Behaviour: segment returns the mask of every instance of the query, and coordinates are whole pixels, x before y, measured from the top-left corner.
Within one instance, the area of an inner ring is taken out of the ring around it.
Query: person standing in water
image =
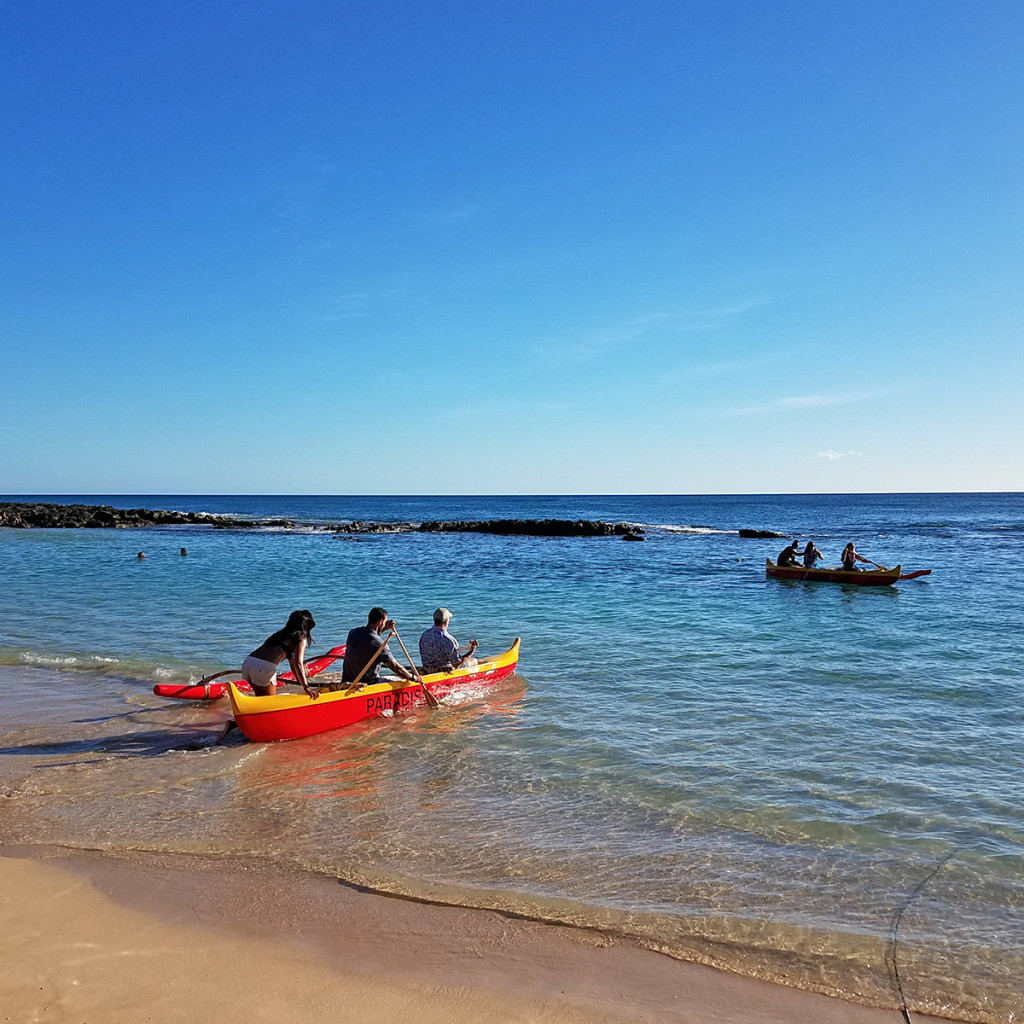
[[[316,624],[309,610],[296,610],[291,613],[284,627],[272,634],[245,659],[241,667],[241,673],[250,684],[255,694],[259,696],[274,695],[277,687],[277,670],[281,662],[287,659],[296,679],[311,698],[316,700],[319,694],[310,688],[303,660],[307,647],[313,643],[311,631]]]

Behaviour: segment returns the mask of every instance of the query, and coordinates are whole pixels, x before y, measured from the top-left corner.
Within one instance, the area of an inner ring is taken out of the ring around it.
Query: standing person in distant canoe
[[[794,540],[780,553],[775,564],[780,567],[799,567],[798,557],[800,553],[798,549],[799,544],[799,540]]]
[[[241,667],[241,674],[247,679],[256,695],[261,696],[274,695],[276,691],[278,667],[286,658],[296,678],[311,698],[316,699],[320,694],[310,689],[303,660],[308,645],[313,643],[311,631],[316,624],[309,610],[296,610],[291,613],[284,627],[271,635],[245,659]]]
[[[842,568],[847,571],[860,571],[857,562],[862,562],[871,565],[877,564],[856,552],[855,546],[854,542],[849,542],[844,548],[841,556]]]
[[[381,665],[385,665],[391,672],[405,680],[414,680],[412,674],[393,658],[380,633],[394,628],[394,621],[387,618],[387,610],[376,606],[370,610],[366,626],[354,628],[348,633],[342,673],[342,687],[359,679],[360,687],[379,682]]]
[[[446,608],[440,607],[433,612],[434,626],[423,633],[419,640],[420,657],[424,673],[431,673],[454,670],[460,668],[475,668],[478,664],[475,654],[478,644],[475,639],[469,641],[467,654],[460,657],[458,642],[447,629],[453,614]]]
[[[803,564],[805,568],[811,569],[815,568],[816,563],[824,558],[823,554],[816,546],[813,540],[807,542],[803,556]]]

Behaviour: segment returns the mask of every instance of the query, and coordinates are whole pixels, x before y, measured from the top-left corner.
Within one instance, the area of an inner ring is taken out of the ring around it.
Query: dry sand
[[[359,891],[330,878],[269,874],[254,865],[212,868],[158,858],[128,861],[106,857],[8,849],[0,861],[0,1020],[6,1024],[172,1024],[214,1019],[221,1024],[345,1024],[475,1024],[480,1021],[525,1024],[607,1024],[627,1022],[693,1024],[901,1024],[900,1011],[871,1009],[678,961],[588,932],[522,920],[484,911],[435,906]],[[915,1024],[935,1019],[913,1015]]]

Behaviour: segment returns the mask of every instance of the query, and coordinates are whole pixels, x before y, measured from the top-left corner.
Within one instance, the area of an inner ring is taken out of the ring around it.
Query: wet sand
[[[487,1020],[528,1024],[654,1024],[900,1024],[899,1009],[872,1009],[683,962],[587,931],[544,924],[485,911],[439,906],[365,892],[330,878],[263,871],[258,864],[211,865],[183,857],[123,858],[48,850],[7,849],[0,854],[0,1022],[176,1023],[211,1017],[225,1024],[352,1022],[363,1024],[468,1024]],[[913,1014],[915,1024],[938,1020]]]

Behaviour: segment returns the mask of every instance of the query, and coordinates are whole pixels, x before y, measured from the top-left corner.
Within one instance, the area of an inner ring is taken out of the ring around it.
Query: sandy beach
[[[427,1022],[515,1021],[530,1024],[601,1024],[616,1022],[819,1024],[885,1024],[903,1019],[898,1011],[867,1008],[728,974],[608,940],[596,932],[545,925],[484,911],[449,908],[363,892],[329,878],[279,875],[248,865],[198,869],[185,858],[148,857],[142,860],[13,848],[0,857],[0,1000],[3,1022],[75,1022],[79,1024],[172,1024],[196,1019],[197,1014],[224,1022]]]

